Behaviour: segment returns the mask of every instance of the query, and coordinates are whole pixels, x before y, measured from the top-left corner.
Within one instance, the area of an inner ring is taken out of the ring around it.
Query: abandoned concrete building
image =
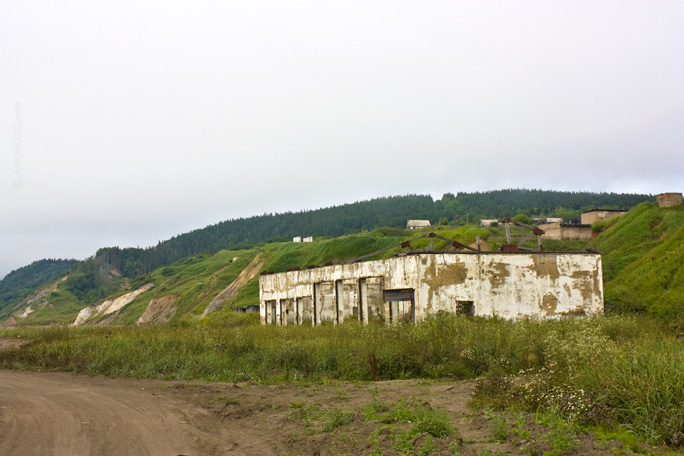
[[[327,322],[337,324],[350,319],[367,323],[372,317],[393,323],[400,320],[419,321],[434,313],[449,312],[478,316],[495,316],[508,319],[529,318],[551,318],[567,315],[595,315],[603,312],[603,289],[601,255],[589,252],[480,252],[454,242],[462,251],[436,251],[431,248],[418,250],[381,260],[359,261],[368,255],[342,263],[280,273],[262,273],[259,283],[261,323],[281,325],[301,324],[318,325]]]
[[[537,227],[545,231],[544,237],[549,239],[562,240],[591,240],[593,233],[591,226],[592,225],[555,223],[539,224]]]
[[[663,208],[670,207],[674,207],[682,204],[683,200],[683,195],[680,193],[670,192],[672,193],[663,193],[656,195],[657,200],[659,207]]]
[[[619,215],[624,214],[628,211],[613,209],[593,209],[581,213],[581,225],[590,225],[599,220],[606,220],[610,218]]]

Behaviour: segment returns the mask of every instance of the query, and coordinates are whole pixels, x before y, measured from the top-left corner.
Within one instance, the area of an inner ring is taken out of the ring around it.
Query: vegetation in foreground
[[[346,324],[338,326],[307,327],[299,326],[279,327],[255,325],[247,316],[233,319],[230,326],[80,328],[18,329],[0,331],[0,336],[29,338],[33,340],[23,348],[0,353],[1,368],[56,370],[112,376],[173,379],[195,379],[263,383],[302,382],[326,382],[332,380],[382,380],[416,378],[479,379],[475,401],[482,407],[549,412],[569,423],[631,433],[650,443],[677,446],[684,446],[684,342],[680,326],[634,315],[538,322],[467,318],[441,314],[418,325]]]

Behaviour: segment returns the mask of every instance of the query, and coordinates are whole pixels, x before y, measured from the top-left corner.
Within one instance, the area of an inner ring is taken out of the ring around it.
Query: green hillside
[[[481,218],[497,218],[522,214],[529,216],[578,218],[580,211],[597,207],[628,209],[641,202],[654,200],[650,195],[509,189],[484,192],[445,194],[436,202],[429,195],[411,195],[380,198],[303,212],[264,215],[225,221],[173,237],[148,249],[109,247],[99,249],[94,257],[75,263],[71,260],[43,260],[13,272],[0,282],[0,322],[26,301],[30,295],[34,296],[68,271],[67,284],[60,285],[57,298],[75,308],[96,304],[115,293],[124,293],[129,283],[156,270],[198,255],[213,255],[223,250],[249,250],[264,243],[276,243],[288,240],[295,236],[336,237],[375,229],[380,226],[403,228],[407,219],[429,219],[433,225],[454,226],[477,223]],[[569,244],[550,242],[548,248],[565,250],[570,249]],[[572,248],[584,247],[580,243]]]
[[[319,238],[313,243],[273,242],[260,244],[253,247],[191,256],[131,280],[117,276],[114,269],[100,269],[98,273],[93,272],[98,263],[93,259],[71,266],[69,278],[53,283],[31,302],[32,312],[17,319],[17,325],[38,325],[54,323],[72,323],[80,310],[87,306],[122,297],[148,284],[155,285],[113,314],[92,316],[87,323],[136,324],[145,313],[144,322],[192,323],[201,319],[212,301],[216,307],[205,317],[215,321],[230,318],[234,308],[258,304],[258,274],[262,271],[280,272],[297,267],[302,268],[361,255],[390,246],[431,231],[466,244],[472,244],[478,235],[486,245],[494,249],[504,242],[504,227],[481,228],[473,225],[459,226],[437,226],[422,230],[410,231],[398,228],[380,228],[372,231],[329,239]],[[646,203],[639,205],[625,215],[597,224],[595,228],[603,230],[593,242],[543,240],[545,250],[582,250],[590,246],[603,252],[605,300],[607,311],[647,312],[662,316],[681,316],[684,305],[684,206],[661,210],[656,203]],[[511,227],[514,242],[526,234],[527,230]],[[417,247],[427,246],[428,239],[417,242]],[[104,285],[88,288],[100,279]],[[15,317],[25,308],[13,308]],[[378,257],[388,257],[392,252],[386,252]]]
[[[8,316],[12,311],[11,305],[20,303],[23,299],[27,298],[35,289],[47,283],[51,282],[64,275],[77,261],[75,260],[51,259],[43,259],[32,263],[9,273],[4,279],[0,281],[0,320]]]
[[[616,219],[614,223],[596,238],[594,246],[604,253],[603,257],[606,310],[631,311],[646,312],[666,317],[684,316],[684,204],[674,208],[659,208],[657,203],[642,203],[626,214]]]
[[[91,316],[88,323],[131,324],[139,321],[178,322],[199,320],[211,303],[210,319],[226,316],[226,309],[258,303],[258,272],[266,270],[275,272],[358,256],[424,233],[400,229],[407,218],[429,218],[442,235],[472,244],[478,234],[493,250],[504,242],[504,227],[479,228],[473,224],[480,217],[501,215],[578,215],[583,203],[606,207],[625,207],[628,203],[653,199],[649,196],[536,191],[532,190],[503,190],[494,192],[448,195],[435,202],[430,197],[414,196],[386,198],[295,214],[268,215],[225,222],[173,238],[151,249],[100,249],[96,256],[83,261],[45,260],[11,273],[0,285],[0,322],[19,316],[18,325],[72,323],[81,309],[115,300],[114,304],[124,302],[124,308],[116,313]],[[664,315],[679,305],[681,260],[682,215],[679,209],[663,210],[646,201],[624,216],[595,226],[603,231],[592,245],[604,253],[604,278],[607,310],[648,311]],[[250,243],[274,234],[310,234],[316,230],[335,233],[354,229],[357,233],[329,239],[325,234],[312,244],[288,242],[284,237],[272,236],[265,241]],[[584,250],[589,242],[544,240],[545,250]],[[393,227],[358,232],[359,227],[370,226],[379,220],[390,220]],[[155,285],[129,303],[125,302],[128,294],[148,284]],[[514,243],[527,233],[513,226]],[[457,214],[465,214],[469,225]],[[25,311],[31,298],[30,313]],[[532,239],[526,246],[536,247]],[[479,203],[480,209],[470,212]],[[194,251],[178,259],[173,258]]]
[[[203,254],[193,256],[155,270],[128,283],[126,287],[98,301],[113,300],[148,284],[154,284],[153,288],[146,291],[115,314],[97,316],[90,319],[89,324],[104,322],[108,324],[135,324],[147,309],[158,306],[158,313],[152,316],[150,322],[166,322],[177,323],[198,321],[210,303],[232,284],[236,284],[234,292],[213,311],[207,317],[213,320],[220,320],[232,315],[232,309],[249,305],[258,305],[258,274],[262,271],[280,272],[297,267],[302,268],[361,255],[398,244],[407,239],[425,234],[428,230],[411,231],[394,228],[381,228],[367,233],[349,235],[331,239],[317,239],[312,243],[277,242],[259,245],[250,249],[234,250],[223,250],[213,255]],[[17,321],[17,325],[39,325],[51,323],[73,323],[79,311],[90,303],[80,299],[73,291],[73,285],[69,285],[69,279],[54,284],[56,288],[32,304],[33,312]],[[444,228],[438,231],[443,236],[465,243],[473,243],[478,235],[485,241],[491,234],[488,229],[471,226]],[[418,247],[428,244],[426,239],[418,243]],[[392,252],[386,252],[377,257],[388,257]]]
[[[249,247],[257,243],[289,240],[295,236],[336,237],[382,226],[404,227],[408,219],[428,219],[434,225],[441,223],[461,224],[476,223],[483,218],[498,218],[522,213],[529,216],[578,218],[581,211],[598,207],[607,208],[628,209],[644,201],[654,201],[651,195],[508,189],[484,192],[445,194],[435,202],[430,195],[410,195],[379,198],[309,211],[268,214],[246,218],[228,220],[176,236],[148,249],[108,247],[97,250],[96,260],[119,271],[125,277],[135,278],[160,267],[199,253],[214,253],[227,248]]]

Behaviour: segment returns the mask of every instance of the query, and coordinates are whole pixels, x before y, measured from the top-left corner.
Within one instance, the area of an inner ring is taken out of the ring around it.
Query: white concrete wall
[[[535,318],[549,318],[567,314],[591,315],[603,312],[603,286],[600,254],[587,253],[540,253],[462,253],[422,254],[344,265],[339,265],[260,276],[260,294],[262,323],[270,322],[266,302],[276,301],[276,324],[282,324],[281,313],[289,301],[304,297],[314,297],[308,301],[312,307],[316,299],[323,300],[327,311],[324,320],[340,323],[346,319],[355,318],[367,321],[369,299],[362,285],[367,277],[378,283],[381,276],[383,290],[412,288],[414,292],[416,321],[441,311],[454,312],[460,306],[472,302],[475,316],[498,316],[510,319],[530,317]],[[326,294],[315,299],[314,283],[326,290]],[[320,309],[317,313],[316,324],[321,323]],[[390,309],[385,302],[386,316]],[[352,310],[355,305],[357,309],[355,317]],[[379,299],[376,291],[375,300]]]

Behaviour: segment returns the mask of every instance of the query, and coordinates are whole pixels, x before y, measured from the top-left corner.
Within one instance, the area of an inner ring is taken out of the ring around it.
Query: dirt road
[[[146,391],[137,381],[113,380],[55,373],[37,373],[0,371],[0,454],[9,456],[48,455],[174,455],[217,454],[211,446],[218,443],[211,434],[203,431],[195,424],[211,418],[211,412],[165,396]]]
[[[315,454],[369,454],[372,450],[367,437],[378,426],[360,419],[358,411],[375,397],[390,400],[426,395],[441,404],[448,403],[450,408],[462,420],[472,384],[459,384],[454,388],[441,383],[429,386],[413,381],[317,385],[306,386],[286,385],[262,386],[258,385],[123,379],[112,379],[60,373],[0,371],[0,455],[15,456],[89,455],[118,456],[129,455],[192,456]],[[321,432],[322,423],[306,418],[304,414],[322,415],[317,420],[325,420],[328,413],[341,408],[351,411],[355,417],[353,423],[332,432]],[[393,454],[389,441],[382,444],[390,451],[383,454]]]
[[[101,378],[61,373],[0,371],[0,455],[7,456],[125,456],[315,455],[422,454],[445,455],[515,454],[551,451],[558,437],[554,431],[534,423],[534,416],[524,416],[525,433],[520,432],[519,418],[510,413],[488,418],[483,412],[470,409],[467,404],[474,387],[473,382],[455,382],[415,380],[383,382],[332,383],[303,385],[260,385]],[[445,410],[455,430],[447,438],[431,438],[423,432],[408,442],[404,437],[412,422],[391,423],[367,417],[368,406],[383,404],[398,413],[415,405]],[[621,443],[596,441],[585,432],[566,436],[565,455],[605,454],[606,449],[621,448]],[[494,436],[497,426],[503,429],[504,438]]]

